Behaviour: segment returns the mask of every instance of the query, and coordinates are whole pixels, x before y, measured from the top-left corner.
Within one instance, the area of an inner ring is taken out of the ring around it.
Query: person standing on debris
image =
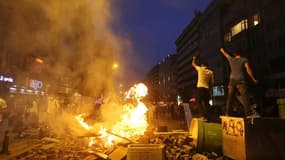
[[[233,57],[222,48],[220,48],[220,51],[224,57],[228,60],[230,67],[231,70],[230,75],[230,80],[228,86],[228,95],[227,97],[225,115],[228,116],[230,108],[231,108],[233,97],[236,91],[237,90],[240,95],[240,99],[242,104],[244,107],[244,113],[246,117],[251,115],[250,114],[250,106],[247,91],[247,85],[244,73],[245,69],[247,73],[254,83],[257,84],[258,81],[255,78],[253,74],[252,70],[249,65],[248,60],[247,58],[241,56],[238,52],[234,52],[234,57]]]
[[[197,99],[198,105],[201,107],[202,111],[202,116],[203,118],[207,118],[208,116],[209,103],[211,92],[210,90],[211,88],[214,84],[214,78],[213,71],[208,68],[205,64],[201,64],[201,66],[197,65],[196,62],[196,57],[194,56],[192,60],[192,65],[198,73],[197,88],[197,95],[198,93]]]

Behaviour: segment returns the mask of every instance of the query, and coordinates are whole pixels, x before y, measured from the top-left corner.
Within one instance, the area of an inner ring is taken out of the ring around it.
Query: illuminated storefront
[[[5,96],[11,84],[13,84],[14,80],[14,78],[12,76],[3,74],[0,73],[0,91],[1,97]]]
[[[44,83],[42,81],[33,79],[28,79],[28,84],[26,85],[19,85],[15,84],[11,86],[10,87],[9,89],[10,93],[29,94],[27,95],[45,95],[45,92],[43,91]]]

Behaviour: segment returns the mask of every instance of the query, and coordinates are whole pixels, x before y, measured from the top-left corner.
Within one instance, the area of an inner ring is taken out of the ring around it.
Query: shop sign
[[[7,82],[12,83],[14,81],[12,77],[4,76],[5,75],[0,75],[0,81],[5,82]]]
[[[34,89],[37,90],[42,88],[43,86],[43,85],[42,81],[34,80],[31,79],[30,81],[30,85],[29,86]]]

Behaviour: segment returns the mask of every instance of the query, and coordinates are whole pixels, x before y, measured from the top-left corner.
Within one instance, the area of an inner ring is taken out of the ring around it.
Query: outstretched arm
[[[252,70],[249,65],[250,64],[246,63],[244,65],[248,74],[252,80],[255,84],[258,82],[255,78],[253,74]]]
[[[196,64],[196,58],[197,57],[193,56],[192,61],[192,65],[195,69],[199,66]]]
[[[220,48],[220,51],[223,55],[224,56],[227,58],[231,56],[223,49],[225,48]]]

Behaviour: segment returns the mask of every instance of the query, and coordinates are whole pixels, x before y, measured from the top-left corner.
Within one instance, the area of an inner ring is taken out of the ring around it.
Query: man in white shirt
[[[208,68],[207,67],[205,64],[201,64],[201,66],[197,65],[196,62],[196,57],[194,56],[192,60],[192,65],[198,73],[197,88],[197,101],[200,106],[202,110],[202,117],[206,118],[207,116],[208,118],[208,111],[210,96],[210,90],[214,83],[214,80],[213,71]]]

